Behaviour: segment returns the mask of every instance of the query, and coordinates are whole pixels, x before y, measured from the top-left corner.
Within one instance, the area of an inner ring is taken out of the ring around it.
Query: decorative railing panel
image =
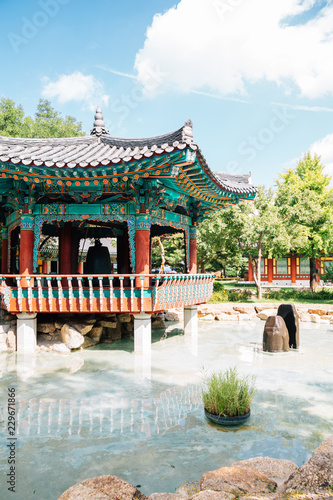
[[[213,290],[213,275],[204,274],[196,275],[187,274],[179,275],[115,275],[104,275],[5,275],[0,276],[0,293],[1,307],[12,313],[28,312],[81,313],[118,312],[128,312],[132,313],[161,311],[169,308],[204,303],[209,300]],[[148,281],[152,286],[144,286]]]

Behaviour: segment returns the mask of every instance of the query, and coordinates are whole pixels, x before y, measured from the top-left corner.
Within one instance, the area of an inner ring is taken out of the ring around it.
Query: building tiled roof
[[[249,176],[215,173],[211,171],[198,145],[193,142],[192,122],[187,120],[184,126],[173,132],[155,137],[136,139],[130,139],[111,137],[105,127],[102,114],[99,107],[96,112],[94,126],[89,136],[80,137],[36,139],[0,137],[0,161],[14,164],[31,165],[56,168],[60,168],[92,167],[114,165],[132,161],[136,161],[154,156],[190,148],[196,152],[208,176],[221,188],[240,193],[251,193],[256,192],[256,188],[251,185]]]

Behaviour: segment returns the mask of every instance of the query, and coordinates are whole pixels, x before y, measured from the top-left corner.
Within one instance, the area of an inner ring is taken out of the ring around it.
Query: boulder
[[[291,492],[300,491],[305,493],[310,492],[317,493],[324,492],[328,493],[328,489],[333,487],[333,435],[328,438],[316,449],[308,462],[307,462],[291,475],[286,484],[286,492]]]
[[[87,500],[135,500],[146,500],[148,497],[142,493],[135,487],[115,476],[107,475],[102,476],[86,480],[73,486],[68,489],[60,496],[58,500],[76,500],[80,498]]]
[[[54,351],[56,352],[68,354],[72,351],[63,343],[54,343],[48,347],[48,350]],[[44,348],[46,346],[41,346],[39,347]],[[43,350],[45,349],[41,349]]]
[[[101,326],[93,326],[89,333],[89,337],[99,343],[103,333],[103,327]]]
[[[13,352],[11,351],[16,351],[16,328],[11,327],[8,331],[7,333],[7,337],[6,341],[7,343],[8,351]]]
[[[284,320],[289,334],[289,348],[299,349],[299,318],[296,309],[295,305],[291,304],[281,304],[278,309],[277,316],[281,316]]]
[[[78,331],[74,328],[69,325],[70,324],[65,323],[62,328],[61,331],[61,337],[64,344],[70,349],[74,349],[78,348],[83,344],[84,340],[84,336]]]
[[[236,496],[230,493],[213,491],[214,490],[207,490],[200,492],[191,497],[192,500],[194,499],[199,500],[233,500],[237,498]]]
[[[242,314],[247,314],[254,317],[256,313],[254,306],[250,306],[242,305],[240,306],[234,306],[233,309],[237,312],[241,313]]]
[[[154,329],[165,329],[166,327],[164,320],[160,317],[157,317],[153,319],[152,320],[151,328]]]
[[[185,497],[183,495],[175,493],[152,493],[148,498],[148,500],[184,500]]]
[[[259,312],[258,312],[256,316],[262,320],[266,320],[265,321],[269,318],[267,317],[273,316],[277,314],[277,309],[273,309],[274,308],[270,309],[266,309]]]
[[[231,465],[234,466],[240,467],[243,469],[247,469],[256,470],[263,473],[272,480],[273,480],[277,483],[279,488],[281,488],[290,475],[295,472],[298,468],[296,464],[291,461],[282,459],[278,459],[267,457],[256,457],[236,462]]]
[[[116,340],[120,340],[122,337],[122,331],[121,324],[119,323],[115,323],[115,327],[111,328],[104,328],[103,341],[108,340],[112,340],[112,341]]]
[[[201,316],[200,319],[202,321],[214,321],[215,317],[213,314],[208,314],[204,316]]]
[[[327,315],[327,310],[322,308],[310,308],[309,306],[308,313],[313,314],[320,315],[318,316],[323,316]]]
[[[224,467],[217,470],[204,473],[200,482],[200,486],[201,490],[207,490],[220,491],[237,495],[244,493],[249,494],[269,493],[275,491],[277,487],[277,483],[269,478],[264,474],[255,470],[243,469],[236,467]]]
[[[77,321],[70,322],[70,326],[75,329],[84,336],[85,335],[90,332],[93,327],[93,324],[85,322],[86,321]]]
[[[113,329],[117,327],[117,322],[114,318],[114,320],[109,319],[111,320],[102,320],[98,322],[97,326],[102,326],[104,328],[108,328]]]
[[[270,352],[274,352],[289,351],[289,334],[285,322],[281,316],[270,316],[267,320],[265,324],[263,335],[263,351]]]
[[[38,323],[37,326],[37,332],[48,334],[55,332],[56,328],[55,324],[52,322],[44,322],[42,323]]]
[[[98,342],[93,339],[92,339],[89,337],[86,336],[85,335],[83,344],[81,346],[82,349],[85,349],[93,346],[97,344]]]
[[[120,323],[127,323],[131,321],[131,315],[128,313],[121,313],[117,315],[117,318]]]
[[[277,311],[278,307],[273,304],[269,304],[265,303],[267,304],[258,304],[254,306],[256,313],[259,313],[267,309],[274,309],[272,310]]]
[[[170,311],[166,311],[165,314],[165,321],[176,321],[176,322],[180,321],[180,317],[179,316],[176,312]]]
[[[197,493],[199,493],[200,489],[200,481],[194,481],[192,482],[184,482],[178,485],[178,486],[175,491],[177,493],[182,495],[186,498],[190,498]]]

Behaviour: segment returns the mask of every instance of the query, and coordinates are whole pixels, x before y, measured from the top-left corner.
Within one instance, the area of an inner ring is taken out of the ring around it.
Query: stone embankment
[[[76,314],[53,314],[39,314],[37,318],[37,351],[54,351],[62,353],[70,353],[72,350],[88,348],[100,343],[106,343],[111,344],[120,339],[133,337],[134,333],[134,316],[127,313],[107,313],[95,315],[93,314],[84,315]],[[5,314],[0,325],[0,352],[12,352],[16,350],[16,319],[15,315]],[[152,329],[166,329],[166,321],[178,321],[179,317],[175,312],[165,312],[164,314],[152,314]]]
[[[244,303],[232,303],[211,304],[207,304],[199,306],[198,315],[201,320],[208,321],[212,320],[223,321],[246,321],[257,318],[265,320],[270,316],[277,314],[277,310],[280,304],[278,303],[258,303],[254,304]],[[322,304],[318,305],[311,304],[307,305],[301,304],[296,304],[295,306],[301,322],[309,322],[326,324],[333,323],[333,305]]]
[[[117,499],[128,500],[186,500],[190,499],[201,500],[233,500],[245,498],[249,500],[284,500],[296,498],[300,500],[333,500],[333,436],[330,436],[315,450],[310,460],[300,467],[288,460],[265,457],[258,457],[233,463],[231,466],[204,473],[199,481],[193,482],[181,483],[174,493],[154,493],[148,497],[142,493],[135,487],[115,476],[103,476],[86,480],[71,487],[62,494],[58,500],[75,500],[80,497],[89,500]]]

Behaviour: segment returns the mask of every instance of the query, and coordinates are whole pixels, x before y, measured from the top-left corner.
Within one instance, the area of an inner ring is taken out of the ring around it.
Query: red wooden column
[[[291,257],[291,284],[294,285],[296,284],[297,275],[296,268],[296,257]]]
[[[189,273],[192,274],[196,274],[197,272],[197,240],[196,227],[192,226],[190,229],[190,246],[189,267]]]
[[[248,265],[248,281],[250,282],[254,281],[253,274],[253,269],[249,258]]]
[[[42,266],[42,272],[43,274],[47,274],[48,272],[48,261],[46,260],[44,260]]]
[[[267,260],[268,268],[268,283],[272,283],[273,281],[273,260],[272,258],[268,258]]]
[[[19,271],[21,275],[33,275],[33,261],[34,239],[34,217],[30,215],[24,214],[21,216],[20,231],[20,254]],[[27,281],[23,278],[21,282],[22,286],[27,286]]]
[[[71,246],[72,222],[65,222],[64,226],[60,229],[59,248],[59,254],[60,274],[71,274]]]
[[[3,274],[7,274],[8,270],[8,228],[3,228],[2,231],[2,252],[1,269],[1,273]]]
[[[136,216],[135,239],[135,274],[149,274],[150,266],[150,229],[151,225],[150,216],[145,214],[140,214]],[[141,287],[141,282],[140,278],[136,278],[136,287]],[[144,280],[144,286],[149,286],[149,278]]]

